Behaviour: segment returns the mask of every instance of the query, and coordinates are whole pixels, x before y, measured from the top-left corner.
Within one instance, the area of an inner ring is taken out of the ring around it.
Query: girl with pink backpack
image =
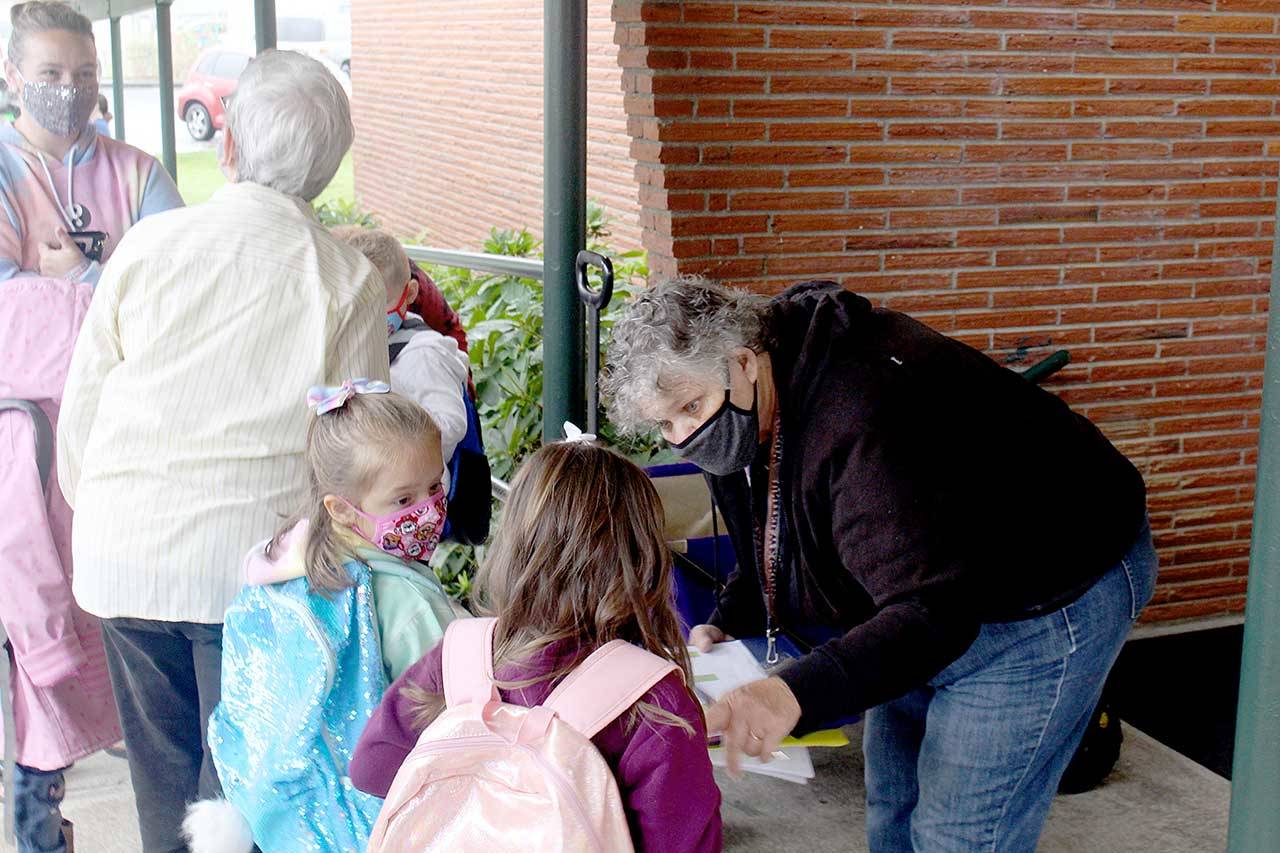
[[[348,770],[356,788],[386,799],[368,850],[573,850],[718,851],[722,847],[719,793],[708,756],[705,720],[692,692],[689,661],[672,600],[671,560],[663,536],[663,511],[656,491],[643,471],[614,452],[581,440],[548,445],[530,457],[516,476],[500,528],[476,582],[476,603],[491,618],[453,622],[443,643],[408,669],[390,688],[364,730]]]

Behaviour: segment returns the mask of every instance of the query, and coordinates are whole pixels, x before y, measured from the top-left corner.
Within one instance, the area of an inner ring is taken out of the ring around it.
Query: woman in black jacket
[[[769,755],[783,737],[864,711],[871,850],[1034,850],[1053,795],[1128,631],[1153,591],[1156,570],[1141,475],[1091,424],[1054,397],[975,351],[899,313],[879,309],[830,281],[799,284],[773,300],[691,279],[655,284],[635,299],[614,329],[604,387],[615,422],[634,428],[657,425],[674,450],[706,471],[740,559],[709,624],[693,628],[691,641],[705,648],[732,636],[837,633],[834,639],[767,678],[731,693],[709,712],[709,724],[725,733],[730,754]]]

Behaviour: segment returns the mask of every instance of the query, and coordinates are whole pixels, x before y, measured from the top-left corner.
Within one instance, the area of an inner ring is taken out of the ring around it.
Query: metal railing
[[[486,253],[444,249],[414,245],[404,245],[405,251],[413,261],[489,273],[541,280],[544,278],[544,266],[542,260],[536,259]]]
[[[505,503],[509,496],[511,489],[510,485],[505,481],[495,476],[491,476],[491,493],[493,497],[501,503]]]

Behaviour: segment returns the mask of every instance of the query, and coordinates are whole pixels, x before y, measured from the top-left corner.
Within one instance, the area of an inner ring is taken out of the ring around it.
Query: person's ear
[[[18,68],[16,64],[10,60],[6,60],[4,64],[5,78],[9,91],[14,93],[16,97],[21,98],[20,92],[22,87],[21,76]]]
[[[754,384],[757,380],[759,371],[759,359],[757,354],[748,347],[736,347],[731,354],[731,359],[737,363],[745,375],[748,381]]]
[[[223,129],[218,149],[218,160],[220,169],[228,181],[233,183],[238,180],[237,163],[237,149],[233,131],[229,125]]]
[[[340,525],[348,527],[354,527],[358,521],[358,517],[348,502],[337,495],[329,494],[323,497],[323,504],[332,521]]]
[[[419,285],[416,278],[411,278],[407,287],[407,298],[405,303],[406,307],[411,306],[416,302],[419,292]]]

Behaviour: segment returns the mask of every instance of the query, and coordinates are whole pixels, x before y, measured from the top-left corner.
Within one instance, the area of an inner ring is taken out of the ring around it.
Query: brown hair
[[[10,10],[12,29],[9,41],[7,58],[16,65],[21,63],[26,39],[30,36],[49,31],[66,31],[85,36],[95,41],[91,20],[67,3],[34,0],[14,5]]]
[[[389,457],[415,447],[440,447],[441,435],[438,427],[429,414],[415,402],[394,393],[354,395],[340,408],[313,418],[308,433],[305,454],[308,470],[308,492],[305,507],[280,530],[267,546],[266,555],[276,559],[286,535],[301,519],[309,520],[309,536],[305,557],[306,576],[312,591],[336,592],[351,586],[353,581],[343,565],[349,560],[335,538],[332,520],[322,501],[327,494],[335,494],[353,500],[366,493]]]
[[[613,450],[583,442],[547,444],[524,462],[513,482],[500,527],[476,578],[475,599],[482,614],[496,616],[495,667],[527,661],[555,642],[570,641],[580,645],[582,657],[613,640],[622,639],[680,666],[687,683],[692,683],[689,659],[672,600],[672,561],[663,534],[664,512],[655,488],[642,470]],[[413,693],[420,707],[414,721],[424,729],[441,710],[440,698],[419,690]],[[660,709],[642,704],[636,708],[644,718],[687,728],[685,721]],[[569,672],[580,659],[534,680],[556,680]]]

